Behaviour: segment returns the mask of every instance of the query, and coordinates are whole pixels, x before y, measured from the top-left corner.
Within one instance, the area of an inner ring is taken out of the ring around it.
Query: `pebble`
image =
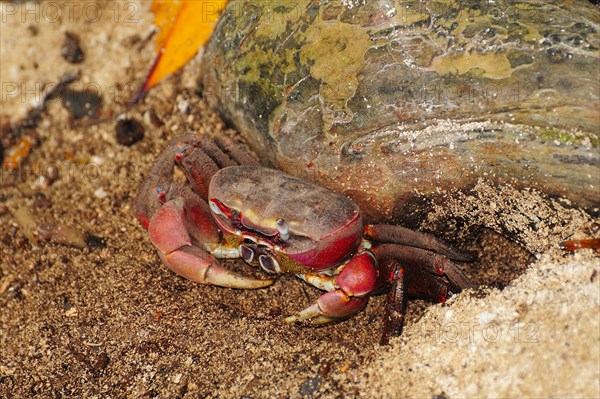
[[[180,383],[182,377],[182,373],[178,373],[174,375],[173,375],[171,379],[173,383],[178,384]]]
[[[43,174],[46,179],[47,179],[49,185],[50,184],[51,184],[57,180],[60,176],[59,170],[57,166],[55,165],[49,165],[44,169]]]
[[[96,248],[106,248],[106,241],[104,238],[89,234],[88,234],[86,238],[86,242],[89,247]]]
[[[116,135],[116,139],[119,144],[126,146],[130,146],[143,139],[144,137],[144,129],[141,123],[134,119],[119,119],[115,127]]]
[[[29,25],[27,28],[31,35],[32,36],[37,36],[39,32],[39,28],[37,26],[33,25]]]
[[[189,114],[191,111],[190,105],[188,100],[180,100],[177,105],[180,112],[184,114]]]
[[[314,393],[318,390],[322,380],[320,376],[316,377],[311,377],[307,378],[303,384],[300,387],[298,391],[303,396],[312,397]]]
[[[78,313],[77,309],[73,307],[64,312],[65,316],[70,317],[77,317]]]
[[[107,197],[108,194],[107,193],[103,188],[99,188],[95,190],[94,195],[98,198],[102,199]]]
[[[94,155],[90,157],[90,163],[96,165],[103,165],[105,161],[106,160],[102,157]]]
[[[99,114],[100,108],[102,105],[102,98],[98,93],[93,90],[83,90],[65,89],[62,98],[63,104],[74,120],[80,119],[86,116],[91,117],[95,117]]]
[[[451,321],[453,318],[454,312],[452,310],[448,310],[445,314],[444,316],[444,320],[447,322]]]
[[[56,225],[52,223],[47,223],[41,224],[35,217],[29,207],[25,206],[20,206],[13,214],[16,224],[26,237],[33,243],[37,244],[41,241],[51,241],[58,244],[79,248],[84,248],[87,246],[85,234],[78,229],[65,225]]]
[[[37,226],[31,211],[27,206],[20,206],[13,214],[15,221],[22,232],[28,239],[30,241],[37,244],[37,238],[35,233]]]
[[[67,62],[75,64],[81,63],[84,59],[84,53],[80,45],[80,39],[78,35],[70,32],[65,32],[65,40],[63,43],[61,50],[61,55]]]

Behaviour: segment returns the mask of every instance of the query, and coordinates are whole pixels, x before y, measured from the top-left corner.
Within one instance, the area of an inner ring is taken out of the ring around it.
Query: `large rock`
[[[204,53],[202,79],[206,97],[243,135],[265,162],[352,196],[373,219],[389,218],[423,206],[423,197],[440,200],[449,190],[470,188],[480,178],[538,188],[547,193],[565,196],[584,208],[597,207],[600,170],[598,47],[599,12],[596,7],[583,1],[568,5],[561,1],[434,2],[379,0],[260,2],[230,0]]]

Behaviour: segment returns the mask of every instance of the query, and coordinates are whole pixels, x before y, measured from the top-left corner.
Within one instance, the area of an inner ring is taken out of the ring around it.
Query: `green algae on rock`
[[[592,5],[581,1],[570,6],[558,1],[500,1],[493,3],[447,1],[351,0],[320,2],[301,0],[279,3],[230,0],[204,53],[202,76],[205,96],[242,134],[266,162],[277,165],[286,172],[314,180],[353,197],[375,220],[398,215],[419,197],[438,198],[450,190],[470,188],[480,178],[538,188],[544,192],[564,196],[584,207],[598,207],[599,148],[598,59],[600,12]]]

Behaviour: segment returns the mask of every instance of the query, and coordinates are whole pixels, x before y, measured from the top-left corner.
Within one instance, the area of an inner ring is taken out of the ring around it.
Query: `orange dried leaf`
[[[147,91],[165,77],[179,69],[196,54],[198,50],[209,38],[219,15],[227,1],[223,0],[178,0],[174,1],[153,1],[151,10],[155,15],[154,23],[160,30],[155,42],[158,55],[152,68],[143,86],[142,91]]]
[[[591,249],[597,252],[600,252],[600,238],[594,238],[596,239],[591,239],[571,240],[563,242],[560,245],[563,250],[573,252],[577,250],[586,248]]]

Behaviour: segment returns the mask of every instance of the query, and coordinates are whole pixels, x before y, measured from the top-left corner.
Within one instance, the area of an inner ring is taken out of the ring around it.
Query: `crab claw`
[[[376,261],[373,255],[367,251],[358,254],[347,263],[335,279],[334,284],[327,284],[322,287],[338,287],[320,296],[314,304],[294,315],[284,319],[289,323],[298,322],[308,320],[314,324],[324,324],[346,318],[360,310],[368,301],[369,294],[376,288],[378,273],[376,269]],[[304,277],[308,282],[311,278]],[[321,279],[328,280],[326,277]]]
[[[215,258],[200,248],[192,246],[188,246],[177,250],[168,254],[159,253],[161,260],[173,271],[181,276],[198,283],[215,285],[223,287],[245,289],[254,289],[266,287],[272,284],[274,280],[260,279],[256,279],[238,274],[222,267]]]
[[[272,284],[274,280],[257,279],[241,275],[223,268],[215,258],[200,247],[192,244],[196,242],[207,243],[215,243],[219,241],[219,234],[202,207],[207,207],[206,203],[189,198],[178,197],[165,203],[153,216],[149,223],[148,233],[152,242],[157,248],[161,259],[166,266],[177,274],[194,282],[232,288],[251,289],[265,287]]]
[[[323,324],[343,319],[348,317],[360,310],[368,301],[368,297],[350,297],[340,290],[335,290],[322,295],[318,298],[316,303],[301,311],[296,315],[287,317],[285,321],[289,323],[299,322],[307,320],[314,324]]]

